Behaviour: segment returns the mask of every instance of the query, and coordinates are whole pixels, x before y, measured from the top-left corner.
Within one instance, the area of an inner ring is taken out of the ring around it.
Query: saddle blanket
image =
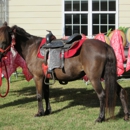
[[[76,44],[70,49],[64,53],[64,58],[69,58],[75,55],[78,50],[86,39],[80,39],[82,40],[76,42],[78,43]],[[42,58],[43,60],[44,56],[41,55],[40,50],[40,49],[42,46],[43,45],[46,43],[46,38],[43,38],[39,47],[37,55],[38,58]]]

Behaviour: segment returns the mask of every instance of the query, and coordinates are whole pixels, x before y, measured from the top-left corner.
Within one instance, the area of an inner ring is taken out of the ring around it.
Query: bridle
[[[10,48],[14,46],[15,44],[15,35],[13,33],[11,36],[12,38],[11,45],[10,45],[5,49],[1,49],[0,47],[0,51],[2,54],[5,53],[10,50]]]
[[[9,84],[9,79],[7,69],[5,62],[4,58],[5,60],[5,54],[10,50],[10,48],[14,46],[15,44],[15,35],[14,34],[10,36],[12,37],[11,45],[10,45],[4,50],[0,48],[0,52],[3,54],[4,54],[3,58],[2,59],[4,60],[0,60],[2,61],[1,63],[0,61],[0,86],[2,85],[2,78],[1,80],[2,76],[1,78],[2,72],[2,62],[4,63],[4,65],[7,77],[7,89],[4,95],[3,96],[0,92],[0,97],[4,98],[5,97],[6,97],[9,91],[9,87],[10,89]]]

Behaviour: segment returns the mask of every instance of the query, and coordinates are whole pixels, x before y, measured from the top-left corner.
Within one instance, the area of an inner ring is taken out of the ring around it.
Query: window
[[[92,36],[92,35],[100,33],[104,33],[108,31],[110,29],[114,30],[118,25],[118,15],[117,11],[118,0],[64,0],[64,35],[69,36],[73,34],[74,33],[82,33],[88,36]]]
[[[65,7],[64,9],[65,13],[64,15],[65,17],[65,35],[67,35],[68,36],[73,34],[74,33],[81,33],[81,32],[85,34],[86,35],[88,34],[87,30],[88,32],[88,0],[65,0],[65,5],[64,3]]]

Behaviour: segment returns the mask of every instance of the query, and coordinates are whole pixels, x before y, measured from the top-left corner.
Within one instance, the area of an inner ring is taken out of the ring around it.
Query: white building
[[[16,25],[17,25],[25,29],[28,33],[39,36],[45,37],[46,33],[47,34],[46,30],[51,30],[56,37],[60,38],[64,35],[70,35],[73,33],[82,33],[86,35],[91,37],[94,34],[96,34],[100,32],[105,32],[111,28],[113,29],[117,28],[121,26],[129,27],[130,25],[130,1],[128,0],[0,0],[0,8],[1,12],[0,19],[0,23],[1,25],[4,21],[8,21],[9,26]]]

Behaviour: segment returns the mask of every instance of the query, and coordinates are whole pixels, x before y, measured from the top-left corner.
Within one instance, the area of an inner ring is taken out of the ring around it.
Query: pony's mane
[[[31,35],[28,33],[22,28],[16,25],[15,25],[11,27],[11,30],[15,33],[22,36],[26,37],[30,37]]]

